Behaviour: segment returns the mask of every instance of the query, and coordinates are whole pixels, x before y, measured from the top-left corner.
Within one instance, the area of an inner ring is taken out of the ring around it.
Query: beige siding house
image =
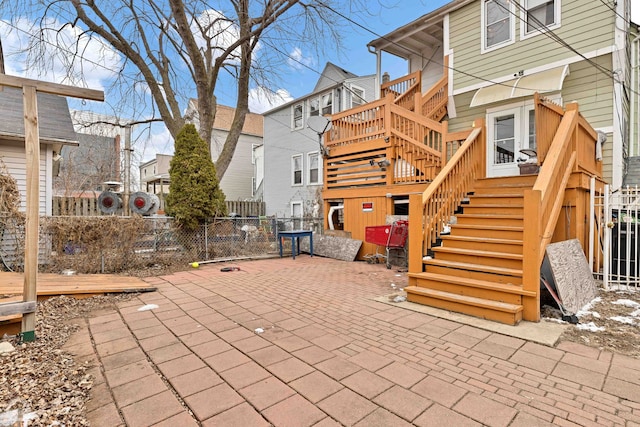
[[[262,144],[263,134],[263,115],[248,113],[231,162],[220,184],[227,200],[255,200],[254,159],[253,150]],[[235,112],[234,108],[218,104],[212,134],[211,147],[212,161],[216,161],[223,147],[230,129]],[[191,100],[187,111],[196,112],[196,100]],[[196,114],[192,114],[196,127],[200,126]]]
[[[441,77],[445,56],[448,61],[448,125],[451,132],[467,129],[475,118],[484,116],[487,124],[488,142],[487,175],[494,176],[517,174],[517,160],[527,158],[518,151],[528,148],[536,149],[533,131],[533,93],[538,92],[562,106],[570,102],[577,102],[583,115],[596,130],[604,132],[608,138],[604,146],[603,171],[605,179],[616,189],[623,183],[630,145],[637,146],[637,141],[630,141],[629,128],[637,129],[635,117],[629,118],[630,111],[635,111],[628,101],[633,94],[629,86],[631,72],[637,70],[638,54],[631,55],[631,44],[629,15],[630,1],[623,0],[613,3],[578,0],[522,0],[518,2],[503,0],[456,0],[370,43],[370,47],[378,53],[386,52],[407,58],[410,70],[421,69],[423,83]],[[424,58],[431,58],[426,65]],[[633,48],[638,49],[636,39]]]

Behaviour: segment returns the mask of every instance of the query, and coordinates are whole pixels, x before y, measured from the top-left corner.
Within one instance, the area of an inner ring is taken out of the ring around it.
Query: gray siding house
[[[442,75],[442,66],[448,60],[448,124],[450,133],[467,129],[475,118],[485,117],[488,133],[487,171],[489,176],[516,175],[520,149],[535,148],[535,136],[533,126],[533,93],[538,92],[561,105],[574,101],[579,104],[580,112],[596,130],[604,132],[608,137],[603,149],[603,176],[615,189],[622,185],[630,156],[640,154],[638,136],[638,75],[639,41],[633,36],[638,30],[630,21],[630,1],[541,0],[455,0],[368,44],[377,54],[386,52],[408,59],[410,71],[422,69],[423,83]]]
[[[66,98],[59,96],[42,93],[38,93],[37,98],[39,123],[40,151],[40,176],[39,211],[40,215],[52,215],[53,185],[54,172],[59,169],[60,153],[63,145],[78,145],[72,122]],[[0,160],[2,164],[2,173],[8,173],[16,180],[21,197],[21,210],[25,211],[26,197],[26,162],[24,124],[23,99],[22,90],[5,86],[0,93]]]
[[[315,116],[326,116],[359,106],[376,99],[375,86],[375,79],[373,75],[359,77],[331,63],[327,63],[312,92],[295,100],[264,113],[264,169],[263,198],[265,202],[267,215],[275,215],[279,217],[322,216],[323,158],[318,133],[309,127],[309,118]]]

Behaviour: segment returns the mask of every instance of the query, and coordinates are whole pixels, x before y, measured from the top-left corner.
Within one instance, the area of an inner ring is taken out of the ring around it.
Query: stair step
[[[523,235],[523,226],[514,227],[516,226],[489,225],[453,224],[451,227],[451,235],[454,236],[477,237],[486,238],[486,236],[490,236],[494,238],[509,239],[518,240],[522,241]]]
[[[510,270],[498,272],[494,270],[484,271],[487,269],[469,269],[467,264],[462,264],[463,268],[459,265],[432,260],[424,263],[427,272],[436,274],[449,275],[453,275],[462,278],[468,278],[478,280],[482,280],[490,282],[517,285],[522,285],[522,272],[518,270]]]
[[[474,184],[474,189],[481,188],[506,188],[511,187],[515,188],[526,187],[532,188],[537,178],[537,175],[518,175],[516,176],[508,176],[488,178],[479,179]]]
[[[518,323],[522,318],[523,306],[518,304],[512,304],[456,294],[413,286],[405,287],[408,301],[466,314],[499,322],[514,325]]]
[[[463,212],[466,214],[486,214],[509,215],[524,215],[524,205],[514,205],[492,204],[478,204],[470,203],[463,206]]]
[[[522,269],[496,266],[491,266],[473,263],[465,262],[448,261],[435,258],[428,260],[424,260],[423,262],[427,267],[427,272],[430,265],[435,265],[449,269],[462,270],[477,272],[487,273],[504,276],[522,277]]]
[[[493,252],[484,250],[455,248],[442,246],[432,248],[435,255],[435,259],[446,261],[459,262],[471,264],[476,264],[485,266],[502,267],[516,269],[521,268],[522,264],[523,255],[519,254],[499,252]]]
[[[492,238],[479,237],[461,236],[443,235],[441,237],[443,246],[467,249],[477,249],[482,248],[489,251],[513,253],[522,254],[522,247],[523,243],[521,240]]]
[[[464,213],[456,215],[457,220],[456,224],[462,224],[491,225],[518,226],[522,226],[524,218],[522,215],[489,214],[473,213]]]
[[[408,277],[417,279],[418,287],[426,287],[419,284],[422,281],[430,281],[441,282],[453,285],[488,290],[522,296],[526,296],[535,297],[535,292],[527,291],[523,289],[521,285],[517,285],[510,283],[501,283],[469,278],[463,278],[458,276],[425,272],[420,273],[409,273]]]
[[[478,204],[483,205],[516,205],[523,206],[524,202],[524,194],[503,193],[505,194],[495,193],[487,193],[485,194],[474,194],[469,196],[469,204],[472,205]]]

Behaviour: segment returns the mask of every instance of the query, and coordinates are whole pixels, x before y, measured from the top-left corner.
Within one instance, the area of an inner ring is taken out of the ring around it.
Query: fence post
[[[588,245],[589,249],[588,254],[588,262],[593,272],[594,270],[594,237],[595,229],[594,225],[595,211],[595,176],[590,177],[589,213],[589,232]]]
[[[208,248],[208,224],[209,223],[205,222],[205,257],[207,261],[209,259]]]
[[[609,269],[612,258],[610,251],[611,231],[608,225],[612,218],[609,201],[610,197],[610,188],[608,184],[604,188],[604,219],[605,223],[603,228],[604,232],[603,257],[603,286],[605,290],[609,291]]]

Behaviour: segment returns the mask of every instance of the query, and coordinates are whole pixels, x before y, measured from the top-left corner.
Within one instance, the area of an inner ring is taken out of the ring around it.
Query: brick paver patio
[[[210,264],[188,271],[146,280],[159,288],[120,305],[118,312],[103,312],[90,319],[85,330],[74,335],[66,347],[81,360],[94,361],[96,382],[87,410],[92,426],[326,426],[345,425],[368,426],[514,426],[571,425],[591,426],[640,425],[640,361],[572,343],[562,343],[553,348],[374,301],[375,297],[392,293],[392,282],[399,288],[405,285],[407,276],[381,266],[304,256],[237,263],[241,271],[220,272],[221,264]],[[155,310],[138,311],[145,304],[156,304]]]

